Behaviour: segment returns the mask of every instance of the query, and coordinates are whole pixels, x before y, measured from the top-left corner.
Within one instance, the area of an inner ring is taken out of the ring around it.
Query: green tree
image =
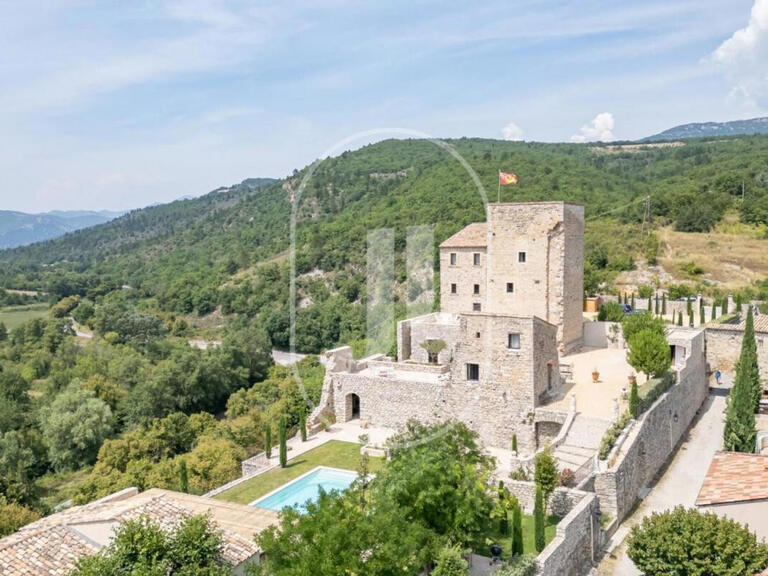
[[[545,502],[548,502],[549,498],[559,483],[559,476],[556,459],[548,448],[536,454],[535,463],[534,480],[537,485],[541,487]]]
[[[511,530],[512,534],[512,538],[511,551],[514,556],[518,556],[523,554],[523,543],[522,520],[522,510],[519,502],[515,499],[512,511],[512,526]]]
[[[662,316],[666,316],[667,312],[666,297],[666,293],[663,293],[662,296],[661,312]]]
[[[664,335],[648,328],[635,333],[628,342],[629,350],[627,358],[629,364],[638,371],[646,374],[646,381],[652,376],[659,376],[668,370],[671,363],[671,357],[670,348]]]
[[[639,415],[639,406],[640,402],[637,382],[635,379],[632,384],[630,393],[629,402],[629,411],[632,417],[632,418],[636,419]]]
[[[0,503],[0,538],[6,536],[15,532],[25,525],[30,523],[40,518],[40,513],[34,509],[15,503],[8,503],[4,504]]]
[[[179,471],[179,490],[182,492],[187,493],[189,490],[188,471],[186,461],[184,458],[180,458],[178,469]]]
[[[0,342],[6,341],[7,340],[8,332],[6,326],[3,322],[0,322]]]
[[[469,546],[487,533],[494,504],[489,494],[488,486],[494,465],[477,443],[477,434],[462,423],[450,422],[441,425],[425,426],[412,421],[407,424],[405,431],[392,438],[389,443],[391,459],[385,469],[377,475],[373,490],[384,500],[396,503],[403,514],[412,521],[420,522],[438,535],[462,546]]]
[[[58,395],[51,404],[40,410],[40,428],[49,445],[49,458],[54,467],[59,470],[74,469],[94,462],[102,442],[113,432],[113,418],[109,406],[98,398],[90,391],[83,388],[79,382],[75,381]]]
[[[306,415],[304,410],[301,410],[299,417],[299,425],[300,435],[302,442],[306,442],[307,438]]]
[[[286,508],[281,512],[279,525],[264,530],[256,538],[265,555],[263,573],[270,576],[338,576],[342,574],[363,574],[373,576],[388,576],[394,574],[418,574],[436,555],[436,538],[418,519],[409,517],[396,503],[380,500],[362,510],[358,503],[367,500],[358,494],[361,486],[357,485],[343,493],[321,493],[317,501],[308,503],[304,512],[294,508]]]
[[[224,545],[220,532],[208,516],[199,515],[186,518],[174,529],[169,532],[147,517],[126,521],[118,527],[111,543],[95,555],[82,558],[70,576],[109,576],[121,574],[130,574],[138,576],[161,576],[175,574],[182,576],[231,576],[232,568],[224,559]]]
[[[439,553],[434,570],[431,573],[432,576],[467,576],[469,573],[468,564],[464,558],[461,548],[457,546],[446,546]]]
[[[287,465],[287,440],[286,421],[284,417],[281,417],[279,424],[279,458],[280,466],[284,469]]]
[[[628,555],[642,573],[651,576],[736,576],[756,574],[768,567],[768,546],[758,540],[749,529],[728,518],[724,518],[710,512],[701,514],[698,510],[678,507],[672,510],[646,516],[639,525],[633,527],[628,540]]]
[[[726,450],[749,453],[753,452],[756,434],[755,417],[755,410],[761,394],[761,389],[757,364],[756,345],[754,337],[754,327],[751,307],[748,311],[740,356],[737,363],[735,377],[726,409],[726,419],[724,433],[724,445]]]
[[[714,298],[712,302],[711,316],[711,320],[714,321],[717,317],[716,310],[717,302]]]
[[[270,424],[266,424],[264,430],[264,449],[267,459],[271,458],[272,450],[272,432]]]
[[[702,301],[702,305],[701,305],[699,310],[700,318],[700,325],[702,325],[706,324],[706,319],[705,310],[703,304],[703,299]]]
[[[667,327],[663,319],[655,317],[650,313],[644,311],[633,314],[624,317],[622,321],[622,331],[625,341],[629,341],[634,335],[643,330],[649,330],[666,336]]]
[[[546,545],[545,534],[546,513],[542,487],[537,483],[536,488],[534,511],[534,533],[535,547],[537,552],[541,552]]]
[[[535,576],[537,568],[536,556],[530,555],[521,555],[514,558],[507,562],[498,570],[493,574],[496,576]]]

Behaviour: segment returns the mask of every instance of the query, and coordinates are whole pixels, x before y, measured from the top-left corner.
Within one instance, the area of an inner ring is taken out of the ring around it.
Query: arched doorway
[[[351,393],[346,396],[346,421],[360,418],[360,399],[357,394]]]

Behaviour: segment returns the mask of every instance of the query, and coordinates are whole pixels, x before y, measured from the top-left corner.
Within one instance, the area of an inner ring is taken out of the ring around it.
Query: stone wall
[[[487,271],[486,267],[487,259],[486,249],[484,245],[480,247],[460,247],[440,248],[440,298],[441,310],[445,312],[460,313],[473,311],[473,305],[477,303],[481,306],[481,311],[485,311],[487,306],[486,294],[487,284]],[[456,254],[456,265],[450,265],[450,253]],[[474,265],[474,254],[480,254],[480,265]],[[451,292],[451,284],[456,284],[456,293]],[[474,288],[477,284],[479,288],[479,294],[474,294]]]
[[[460,335],[455,345],[451,365],[431,366],[393,362],[381,359],[355,362],[348,359],[348,349],[341,348],[341,360],[329,359],[320,405],[312,416],[317,416],[323,407],[330,408],[341,423],[350,419],[353,394],[359,398],[360,418],[376,425],[400,428],[411,418],[427,423],[452,419],[461,421],[477,432],[486,445],[508,448],[513,435],[517,434],[519,451],[530,454],[538,448],[534,422],[534,411],[540,399],[550,388],[559,386],[558,355],[556,346],[557,328],[537,318],[477,313],[457,315]],[[478,365],[480,375],[476,381],[467,379],[469,363]],[[507,348],[509,333],[519,334],[520,347],[516,349]]]
[[[538,574],[545,576],[578,576],[586,573],[592,568],[593,562],[601,546],[601,533],[598,513],[600,506],[597,497],[593,494],[583,492],[584,496],[557,525],[555,537],[538,556]]]
[[[398,361],[412,360],[425,363],[429,361],[428,354],[421,344],[428,340],[443,340],[447,345],[445,349],[438,354],[438,364],[448,364],[452,358],[455,345],[460,335],[460,323],[457,315],[446,313],[435,313],[424,316],[405,320],[398,322]]]
[[[666,463],[690,425],[707,396],[708,392],[704,346],[704,331],[678,328],[669,335],[670,343],[679,346],[686,346],[686,363],[677,373],[677,382],[640,417],[624,443],[614,463],[609,466],[606,462],[600,462],[600,471],[595,475],[594,488],[599,498],[602,511],[620,522],[633,507],[643,488],[648,486]]]
[[[734,327],[730,328],[726,325],[718,325],[716,326],[708,326],[706,330],[706,341],[707,363],[711,371],[719,370],[725,374],[733,375],[735,371],[735,365],[740,353],[744,332]],[[765,387],[768,380],[768,334],[757,332],[756,336],[759,371]]]
[[[583,327],[584,335],[584,346],[596,348],[609,348],[624,349],[626,346],[623,336],[623,332],[620,323],[599,321],[585,322]]]
[[[587,496],[586,492],[562,487],[558,487],[552,494],[548,503],[547,509],[548,513],[562,518],[566,516],[583,498]],[[502,481],[512,495],[516,497],[524,513],[529,515],[534,513],[536,484],[532,482],[506,479]]]

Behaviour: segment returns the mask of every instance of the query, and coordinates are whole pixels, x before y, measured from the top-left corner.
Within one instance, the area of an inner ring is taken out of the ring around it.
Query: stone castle
[[[560,202],[488,204],[487,222],[470,224],[440,245],[441,311],[397,323],[397,359],[378,354],[356,361],[349,346],[326,352],[328,362],[321,400],[315,415],[326,409],[334,412],[338,422],[360,419],[375,425],[400,428],[411,418],[427,423],[451,419],[461,420],[477,432],[486,445],[509,448],[512,437],[516,434],[520,451],[530,453],[547,440],[533,414],[538,405],[560,386],[559,355],[579,349],[582,339],[584,206]]]

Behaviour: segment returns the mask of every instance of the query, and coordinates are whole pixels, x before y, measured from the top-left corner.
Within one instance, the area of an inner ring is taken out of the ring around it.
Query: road
[[[626,554],[626,538],[631,527],[653,512],[659,512],[680,505],[692,507],[708,470],[713,454],[721,448],[724,425],[724,411],[730,382],[724,378],[723,387],[711,389],[698,417],[689,431],[687,437],[678,449],[664,474],[651,489],[632,515],[626,519],[611,541],[619,543],[612,552],[605,556],[598,569],[599,576],[637,576],[641,574]]]

